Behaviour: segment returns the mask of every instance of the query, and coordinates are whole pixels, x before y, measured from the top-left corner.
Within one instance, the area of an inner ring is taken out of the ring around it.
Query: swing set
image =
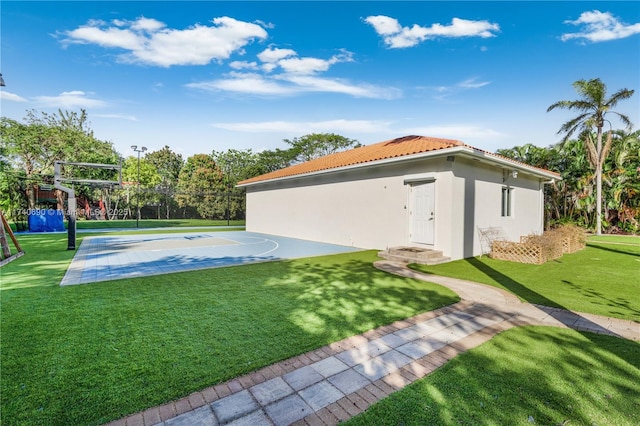
[[[67,250],[76,250],[76,227],[77,205],[74,188],[62,184],[85,184],[93,186],[110,187],[120,187],[122,183],[122,169],[121,165],[71,162],[55,161],[54,166],[54,188],[67,193],[67,212],[68,224],[67,229],[68,239]],[[0,211],[0,267],[24,255],[25,254],[7,221],[2,211]],[[70,177],[63,177],[62,172],[62,166],[66,166],[116,170],[118,173],[118,180],[107,180],[81,179]],[[12,255],[7,236],[11,239],[15,248],[18,253]]]
[[[2,211],[0,211],[0,218],[1,222],[0,231],[0,248],[1,252],[0,257],[0,267],[24,255],[24,252],[20,246]],[[7,235],[10,237],[17,251],[17,253],[13,255],[11,253],[11,249],[7,239]]]

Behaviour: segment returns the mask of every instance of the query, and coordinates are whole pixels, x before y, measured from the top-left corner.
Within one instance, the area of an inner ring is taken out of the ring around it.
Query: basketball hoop
[[[108,164],[82,163],[56,161],[54,165],[54,187],[68,194],[68,226],[67,230],[68,234],[68,250],[76,250],[76,206],[75,189],[62,185],[62,183],[79,184],[85,184],[95,186],[108,187],[112,188],[121,186],[122,178],[122,168],[121,164],[117,165]],[[62,177],[61,168],[62,165],[76,166],[90,168],[109,169],[118,171],[118,181],[69,178]]]

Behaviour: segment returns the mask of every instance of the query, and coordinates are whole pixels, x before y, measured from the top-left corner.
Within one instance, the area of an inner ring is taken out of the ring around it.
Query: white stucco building
[[[407,136],[330,155],[240,182],[238,186],[247,188],[247,230],[257,232],[371,249],[384,249],[397,246],[409,246],[436,249],[453,260],[479,255],[481,250],[478,228],[499,227],[510,240],[517,241],[521,235],[541,234],[543,230],[543,186],[560,175],[468,146],[459,141],[415,136]]]

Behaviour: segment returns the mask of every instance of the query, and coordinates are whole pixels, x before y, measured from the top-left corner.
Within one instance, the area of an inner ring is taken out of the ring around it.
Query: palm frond
[[[590,132],[583,132],[584,144],[587,152],[587,156],[590,164],[595,168],[597,167],[598,163],[597,164],[598,159],[597,150]]]
[[[611,149],[612,143],[612,132],[610,129],[607,133],[607,138],[602,148],[599,161],[600,161],[600,164],[603,164]]]

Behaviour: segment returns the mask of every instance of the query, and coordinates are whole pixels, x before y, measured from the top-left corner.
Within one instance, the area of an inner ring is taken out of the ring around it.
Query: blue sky
[[[131,145],[144,145],[152,151],[167,145],[184,156],[232,148],[260,150],[286,147],[284,140],[316,132],[336,133],[368,144],[410,134],[451,138],[488,151],[530,143],[544,147],[559,141],[557,130],[573,113],[557,110],[547,113],[547,107],[558,100],[578,98],[571,84],[578,79],[601,78],[611,94],[621,88],[640,90],[640,2],[618,2],[505,2],[359,1],[353,2],[239,1],[43,2],[1,1],[1,69],[6,85],[1,92],[1,115],[22,121],[28,111],[87,110],[96,138],[112,142],[121,155],[132,155]],[[640,91],[617,107],[640,127]]]

